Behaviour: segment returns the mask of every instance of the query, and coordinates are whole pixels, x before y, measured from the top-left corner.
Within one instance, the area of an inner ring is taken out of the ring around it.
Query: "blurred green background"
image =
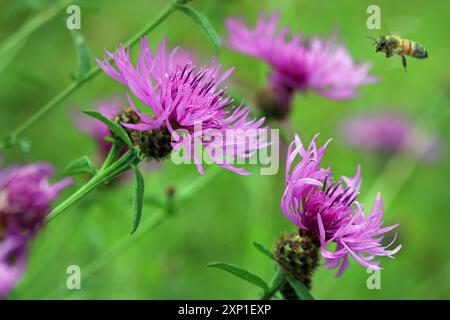
[[[344,276],[336,279],[335,272],[320,267],[314,277],[312,294],[318,299],[450,299],[449,203],[447,186],[450,176],[448,156],[434,165],[424,165],[407,156],[398,156],[386,173],[386,164],[376,156],[347,146],[338,131],[338,122],[345,116],[379,110],[397,111],[417,120],[423,130],[441,136],[447,148],[450,136],[447,126],[449,120],[448,99],[450,88],[449,51],[450,27],[450,1],[330,1],[325,4],[307,0],[262,1],[244,0],[194,0],[191,5],[206,15],[221,36],[225,36],[224,21],[229,15],[243,15],[253,26],[260,11],[281,13],[281,25],[289,25],[293,31],[311,35],[329,36],[334,29],[357,61],[370,61],[374,65],[372,73],[380,77],[379,83],[362,87],[359,98],[348,101],[332,101],[312,93],[297,96],[290,124],[306,142],[317,132],[321,132],[320,143],[332,137],[324,163],[332,163],[334,172],[339,175],[352,175],[358,163],[363,167],[362,199],[368,209],[372,206],[375,188],[388,200],[384,218],[386,226],[400,222],[398,242],[404,246],[394,260],[383,259],[382,290],[368,290],[366,284],[367,274],[365,269],[353,261]],[[249,168],[256,173],[247,178],[221,170],[176,213],[151,231],[139,229],[135,235],[129,236],[131,221],[131,183],[119,184],[95,192],[50,223],[34,242],[27,272],[11,297],[21,299],[31,298],[86,299],[251,299],[259,297],[259,289],[219,270],[205,267],[209,261],[225,261],[245,267],[269,281],[275,272],[273,263],[252,247],[254,240],[270,247],[282,233],[295,230],[278,209],[284,185],[283,163],[277,176],[259,176],[257,168]],[[71,36],[65,25],[66,15],[64,11],[31,35],[16,53],[0,59],[0,126],[2,135],[16,127],[69,83],[76,66],[76,56]],[[31,150],[26,153],[17,148],[2,152],[7,163],[41,161],[51,162],[61,171],[67,163],[81,155],[95,155],[95,142],[73,126],[72,115],[91,107],[96,101],[125,93],[124,87],[102,74],[86,85],[24,134],[31,141]],[[102,57],[104,48],[113,49],[134,34],[157,15],[169,1],[134,0],[130,2],[116,0],[80,1],[83,31],[93,56]],[[153,49],[166,34],[170,45],[192,50],[200,62],[207,62],[214,51],[204,34],[191,19],[176,11],[148,36]],[[265,84],[268,68],[258,61],[222,47],[217,59],[226,66],[237,66],[229,84],[230,94],[244,98],[251,107],[255,90]],[[422,43],[428,50],[430,58],[422,61],[409,59],[409,70],[405,74],[398,57],[387,60],[382,54],[375,54],[367,35],[373,36],[395,33]],[[199,177],[194,166],[175,166],[167,160],[160,168],[146,172],[146,195],[163,196],[167,187],[183,188]],[[0,3],[0,39],[5,39],[29,18],[43,10],[54,1],[5,0]],[[83,268],[93,263],[113,246],[131,237],[133,244],[87,279],[83,279]],[[72,291],[65,289],[68,265],[79,265],[82,272],[82,290]],[[366,29],[367,7],[370,3],[380,5],[382,12],[382,30]],[[146,204],[142,219],[150,219],[159,213],[157,208]],[[77,185],[83,183],[83,178],[77,178]],[[61,196],[66,197],[74,187]]]

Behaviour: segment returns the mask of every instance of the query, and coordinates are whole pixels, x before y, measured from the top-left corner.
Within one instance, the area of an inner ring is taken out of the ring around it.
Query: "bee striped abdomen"
[[[427,58],[428,54],[426,50],[423,46],[416,42],[411,40],[404,39],[403,42],[403,53],[410,56],[420,59]]]

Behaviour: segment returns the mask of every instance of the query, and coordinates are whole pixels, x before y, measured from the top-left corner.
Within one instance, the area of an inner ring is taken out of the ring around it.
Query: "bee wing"
[[[394,35],[398,35],[404,38],[406,38],[412,35],[418,31],[422,27],[423,23],[422,19],[420,17],[412,15],[396,15],[389,17],[385,18],[386,20],[387,29],[391,31],[389,32]]]

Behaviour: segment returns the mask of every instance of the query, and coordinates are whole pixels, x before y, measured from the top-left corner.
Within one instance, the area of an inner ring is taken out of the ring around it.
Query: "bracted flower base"
[[[310,233],[300,229],[299,232],[295,232],[284,236],[278,240],[274,253],[276,260],[286,273],[290,275],[297,280],[301,282],[309,289],[311,288],[312,275],[319,262],[319,254],[320,242],[318,238]],[[294,300],[298,298],[293,288],[286,282],[280,290],[284,298],[288,300]]]

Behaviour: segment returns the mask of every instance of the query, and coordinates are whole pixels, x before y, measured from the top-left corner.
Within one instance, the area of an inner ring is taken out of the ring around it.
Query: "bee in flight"
[[[397,36],[391,35],[386,36],[379,36],[376,40],[375,38],[367,37],[375,41],[373,45],[376,45],[376,52],[385,52],[387,58],[392,57],[394,53],[400,55],[402,59],[402,63],[406,72],[406,65],[407,67],[406,55],[416,58],[420,59],[424,59],[428,57],[427,50],[420,44],[414,41],[406,39],[403,39]]]

